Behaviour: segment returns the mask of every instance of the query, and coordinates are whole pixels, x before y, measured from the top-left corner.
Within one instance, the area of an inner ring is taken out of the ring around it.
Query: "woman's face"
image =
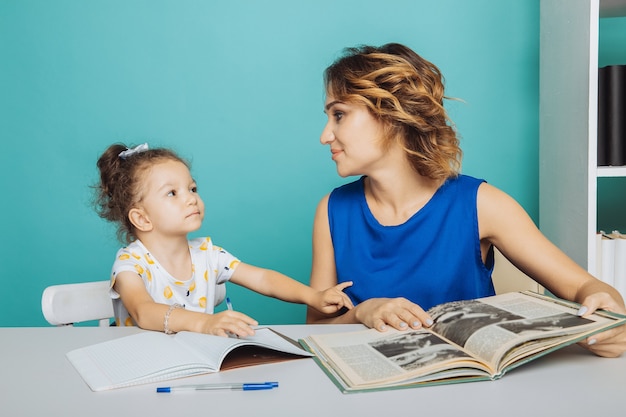
[[[321,134],[320,141],[323,145],[329,145],[333,159],[337,166],[338,174],[343,177],[358,175],[372,175],[373,171],[382,166],[385,154],[382,123],[373,116],[364,105],[339,101],[328,93],[324,110],[328,118],[327,122]]]

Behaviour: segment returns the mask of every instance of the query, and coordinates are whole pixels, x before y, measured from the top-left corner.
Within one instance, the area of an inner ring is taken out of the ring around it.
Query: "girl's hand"
[[[593,335],[578,344],[588,349],[596,355],[604,357],[617,357],[626,351],[626,325],[622,325],[598,334]],[[626,310],[615,300],[607,293],[602,292],[593,294],[585,298],[580,309],[579,314],[583,317],[589,316],[598,309],[602,309],[621,314],[626,314]]]
[[[242,313],[230,310],[214,314],[203,314],[202,319],[198,321],[198,326],[197,332],[226,337],[233,335],[241,338],[254,335],[254,329],[250,326],[258,326],[257,321]]]
[[[355,309],[356,317],[358,321],[371,328],[375,328],[381,332],[387,330],[387,325],[399,330],[414,329],[418,329],[424,326],[430,327],[433,323],[432,319],[419,305],[415,304],[404,298],[373,298],[360,303]]]
[[[319,311],[326,314],[331,314],[335,313],[343,308],[351,309],[354,307],[352,302],[348,296],[342,291],[346,288],[352,285],[352,282],[345,282],[337,285],[326,290],[318,292],[316,295],[313,307]]]

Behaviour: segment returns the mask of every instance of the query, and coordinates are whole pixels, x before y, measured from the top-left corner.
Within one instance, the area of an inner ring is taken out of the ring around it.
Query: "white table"
[[[0,328],[0,414],[7,417],[24,416],[86,416],[90,417],[157,416],[310,416],[457,416],[569,416],[626,415],[626,357],[614,359],[598,358],[577,346],[568,347],[515,369],[499,380],[370,393],[342,394],[310,358],[280,363],[255,366],[156,384],[151,384],[96,393],[91,391],[65,357],[65,353],[76,348],[141,331],[136,328],[65,327],[61,328]],[[155,393],[155,386],[199,383],[266,381],[280,381],[279,389],[264,391],[238,391]],[[295,339],[314,333],[357,330],[361,325],[270,326]]]

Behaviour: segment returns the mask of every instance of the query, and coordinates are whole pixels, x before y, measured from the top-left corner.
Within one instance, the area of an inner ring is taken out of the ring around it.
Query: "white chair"
[[[112,300],[108,294],[110,280],[93,282],[55,285],[47,287],[42,293],[42,311],[45,318],[51,325],[62,326],[81,322],[98,320],[100,326],[109,326],[110,320],[114,315]]]
[[[50,324],[58,326],[70,325],[81,322],[98,320],[100,326],[109,326],[110,320],[114,315],[113,302],[109,295],[109,289],[110,281],[98,281],[82,283],[54,285],[47,287],[42,294],[42,311],[45,318]],[[224,301],[226,294],[226,287],[224,283],[216,286],[214,305],[216,306]]]

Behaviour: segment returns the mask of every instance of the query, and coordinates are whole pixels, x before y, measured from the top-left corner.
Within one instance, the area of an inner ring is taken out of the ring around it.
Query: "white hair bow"
[[[149,147],[147,143],[145,143],[137,146],[131,149],[128,149],[128,148],[124,151],[120,152],[118,156],[123,159],[126,159],[134,154],[146,151],[150,148]]]

